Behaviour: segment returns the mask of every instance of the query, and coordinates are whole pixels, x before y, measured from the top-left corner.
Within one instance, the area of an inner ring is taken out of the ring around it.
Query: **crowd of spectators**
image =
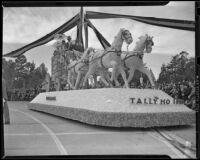
[[[194,82],[188,81],[181,81],[183,82],[172,83],[166,84],[168,83],[158,84],[158,89],[160,89],[162,90],[172,97],[178,100],[182,100],[186,106],[187,105],[190,108],[194,110],[196,110],[198,109],[196,105],[195,104],[195,86]]]
[[[195,83],[190,81],[187,81],[183,80],[182,82],[178,82],[174,83],[173,82],[169,83],[160,83],[162,84],[157,83],[155,88],[163,91],[178,101],[178,102],[183,103],[190,108],[197,111],[198,109],[198,107],[195,102]],[[144,89],[152,88],[149,82],[147,80],[147,83],[131,83],[131,88]]]
[[[8,90],[7,92],[8,96],[8,100],[11,101],[30,101],[36,97],[39,93],[43,92],[43,90],[39,87],[37,88],[21,89],[16,89]]]

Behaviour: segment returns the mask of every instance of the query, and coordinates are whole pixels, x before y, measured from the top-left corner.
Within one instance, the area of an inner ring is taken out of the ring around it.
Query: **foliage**
[[[12,88],[13,86],[16,73],[15,68],[15,63],[11,60],[6,61],[5,57],[4,59],[3,57],[2,63],[2,67],[4,70],[3,77],[4,77],[6,81],[9,85],[8,86],[7,84],[8,88]]]
[[[15,61],[10,60],[6,60],[4,57],[2,60],[2,66],[4,70],[4,71],[3,75],[6,80],[8,88],[12,89],[29,88],[36,88],[40,86],[45,78],[47,71],[44,63],[43,63],[38,67],[36,68],[34,62],[27,62],[26,56],[22,55],[15,59]],[[158,79],[157,82],[160,83],[181,82],[179,81],[187,80],[194,81],[195,77],[195,58],[193,57],[189,58],[187,57],[188,53],[184,51],[172,57],[172,60],[167,64],[163,64],[161,67],[161,71]],[[136,70],[133,78],[131,82],[132,83],[133,81],[135,86],[139,86],[140,84],[140,77],[142,76],[143,77],[143,81],[145,84],[149,81],[148,80],[147,76],[140,72]],[[123,80],[121,76],[118,77],[119,82],[123,85]],[[155,80],[153,73],[150,68],[150,71]]]
[[[43,62],[39,67],[34,70],[33,71],[31,75],[30,74],[30,78],[28,82],[29,82],[28,85],[30,87],[36,88],[37,86],[42,85],[40,84],[44,81],[46,73],[48,72],[46,72],[46,68]]]
[[[29,77],[32,70],[34,69],[35,65],[35,64],[28,62],[27,61],[26,57],[23,55],[20,56],[15,59],[15,69],[16,73],[15,78],[15,88],[26,88],[27,80],[29,80]]]
[[[194,81],[195,77],[195,58],[193,57],[189,58],[187,57],[188,53],[184,51],[183,51],[178,54],[172,57],[172,59],[169,64],[165,65],[165,64],[162,65],[160,74],[157,82],[160,83],[180,82],[184,80]]]
[[[4,71],[4,75],[3,75],[6,80],[7,84],[9,84],[8,87],[9,89],[36,88],[40,86],[44,79],[47,72],[46,69],[45,64],[43,63],[38,67],[36,68],[34,62],[27,62],[27,60],[25,56],[23,55],[16,58],[15,61],[9,60],[7,62],[5,58],[3,58],[2,68],[3,66]]]

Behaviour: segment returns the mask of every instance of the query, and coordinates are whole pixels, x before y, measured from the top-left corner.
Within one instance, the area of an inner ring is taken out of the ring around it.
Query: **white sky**
[[[144,56],[144,60],[153,71],[157,79],[158,77],[162,63],[166,63],[170,61],[170,56],[177,54],[184,50],[188,52],[190,57],[195,55],[195,33],[190,31],[186,31],[150,25],[132,20],[119,18],[117,19],[99,19],[97,20],[91,19],[91,21],[94,25],[111,44],[114,37],[120,28],[126,28],[132,33],[133,39],[133,43],[129,46],[129,50],[131,50],[135,47],[135,43],[138,37],[146,33],[154,37],[154,46],[151,54]],[[19,46],[23,46],[36,40],[44,36],[58,27],[70,19],[80,11],[80,7],[7,7],[9,8],[4,7],[3,10],[3,54],[19,48]],[[93,11],[100,12],[121,14],[137,16],[147,16],[151,17],[175,19],[188,20],[195,20],[195,2],[187,1],[174,1],[165,6],[132,6],[124,7],[126,6],[108,7],[84,7],[84,11]],[[38,65],[44,62],[49,69],[49,71],[51,70],[50,59],[54,49],[49,44],[32,49],[26,52],[27,59],[34,62]],[[92,30],[89,28],[89,46],[96,48],[101,48],[101,46]],[[74,39],[76,35],[76,30],[75,28],[64,34],[69,35]],[[123,50],[126,50],[126,45],[123,45]]]

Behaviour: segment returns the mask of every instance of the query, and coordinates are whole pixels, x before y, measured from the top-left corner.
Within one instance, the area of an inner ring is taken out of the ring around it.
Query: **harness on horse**
[[[126,55],[123,61],[125,68],[125,69],[129,69],[126,65],[125,61],[129,58],[133,56],[137,56],[138,58],[142,60],[143,59],[143,55],[144,55],[143,51],[138,52],[140,51],[134,51],[135,54],[127,55],[129,54]],[[147,40],[146,38],[145,43],[145,48],[147,48],[147,46],[149,43],[150,42],[151,42],[153,46],[154,44],[151,40]]]
[[[137,54],[133,54],[129,55],[127,54],[123,60],[123,61],[125,68],[125,69],[129,69],[126,65],[125,61],[129,58],[135,56],[136,56],[140,59],[142,60],[143,59],[143,55],[144,55],[142,51],[141,50],[142,54],[138,54],[141,53],[137,51],[133,52]]]
[[[103,57],[109,53],[112,52],[118,53],[116,55],[120,57],[121,53],[121,50],[117,50],[114,48],[110,48],[107,50],[105,50],[103,54],[99,57],[92,59],[90,62],[94,61],[98,59],[100,59],[101,66],[105,69],[109,69],[107,68],[103,65]],[[109,50],[110,49],[112,50]]]
[[[83,60],[77,62],[72,66],[68,68],[69,71],[72,67],[74,69],[74,73],[76,73],[75,69],[76,65],[78,65],[80,63],[84,63],[85,65],[89,65],[89,60],[85,59],[81,59]],[[80,70],[83,66],[79,69]]]
[[[75,71],[75,67],[78,63],[77,61],[75,64],[70,67],[67,68],[67,70],[71,70],[69,69],[74,68],[74,73]]]
[[[81,70],[84,66],[88,66],[89,64],[89,59],[83,59],[78,63],[82,63],[81,62],[85,64],[83,66],[79,68],[79,71],[81,71]]]

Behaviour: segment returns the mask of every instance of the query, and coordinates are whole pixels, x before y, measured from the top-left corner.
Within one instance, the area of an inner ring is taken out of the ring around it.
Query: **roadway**
[[[138,154],[153,155],[151,154],[160,155],[168,155],[172,158],[187,158],[183,153],[164,139],[156,132],[152,129],[117,128],[96,126],[83,123],[51,115],[46,113],[34,111],[27,108],[27,102],[9,102],[8,104],[10,112],[11,124],[9,125],[4,125],[4,140],[5,156],[19,156],[50,155],[133,155]],[[161,129],[182,139],[191,142],[192,146],[196,146],[196,129],[195,124],[191,126],[167,127]]]

